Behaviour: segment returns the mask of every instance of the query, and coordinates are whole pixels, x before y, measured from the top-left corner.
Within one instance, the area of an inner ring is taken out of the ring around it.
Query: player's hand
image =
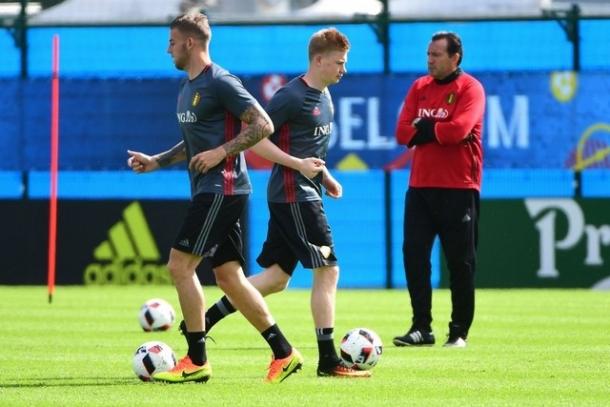
[[[192,171],[197,171],[201,173],[205,173],[217,165],[226,158],[226,153],[223,147],[218,147],[211,150],[204,151],[193,156],[189,164],[189,169]]]
[[[429,119],[423,118],[417,118],[413,119],[412,126],[418,130],[408,143],[409,148],[416,146],[425,144],[436,141],[435,130],[435,122]]]
[[[326,191],[326,195],[334,199],[338,199],[342,197],[342,185],[327,172],[325,172],[322,183]]]
[[[136,173],[143,173],[153,171],[159,168],[159,164],[157,160],[150,156],[144,153],[127,150],[129,157],[127,161],[127,165]]]
[[[312,157],[308,157],[310,158],[300,159],[299,162],[298,169],[300,173],[308,179],[312,179],[324,169],[325,162],[318,158]]]

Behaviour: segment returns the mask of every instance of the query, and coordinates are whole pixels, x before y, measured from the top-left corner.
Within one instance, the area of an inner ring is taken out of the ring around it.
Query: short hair
[[[335,28],[327,28],[318,31],[311,36],[308,49],[309,60],[311,61],[315,55],[332,51],[348,51],[350,47],[349,41],[345,35],[340,32]]]
[[[205,46],[209,43],[211,36],[211,31],[207,15],[194,11],[196,12],[191,12],[177,16],[170,24],[170,29],[176,29],[182,33],[194,37],[201,42],[201,44]]]
[[[440,31],[435,33],[432,37],[432,41],[438,41],[436,40],[446,39],[447,43],[447,51],[450,57],[459,52],[458,66],[462,62],[463,52],[462,42],[460,38],[457,33],[444,31]]]

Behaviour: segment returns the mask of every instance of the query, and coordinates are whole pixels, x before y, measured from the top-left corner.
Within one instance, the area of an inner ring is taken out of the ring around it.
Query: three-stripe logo
[[[114,224],[108,231],[108,239],[100,243],[93,251],[93,256],[96,262],[89,264],[84,271],[84,284],[129,284],[170,283],[169,275],[164,264],[159,264],[160,256],[158,248],[140,204],[136,200],[124,209],[122,219]]]

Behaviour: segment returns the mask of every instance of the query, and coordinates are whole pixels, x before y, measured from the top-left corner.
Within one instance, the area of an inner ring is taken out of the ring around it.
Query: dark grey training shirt
[[[327,89],[323,92],[308,86],[301,76],[292,80],[278,91],[270,101],[266,109],[275,126],[275,132],[270,138],[272,142],[285,152],[293,156],[301,158],[316,157],[325,160],[331,133],[334,109],[330,94]],[[305,178],[299,172],[277,164],[273,167],[268,186],[268,202],[290,202],[313,201],[321,200],[321,174],[312,180]]]
[[[243,86],[240,80],[218,65],[212,64],[204,69],[201,74],[191,80],[186,79],[181,82],[177,105],[177,117],[186,149],[188,162],[197,153],[215,148],[234,138],[241,131],[241,123],[239,118],[248,107],[258,103]],[[194,171],[189,171],[191,182],[191,192],[193,196],[202,193],[212,193],[228,195],[249,194],[251,188],[243,152],[238,155],[229,157],[205,174]]]

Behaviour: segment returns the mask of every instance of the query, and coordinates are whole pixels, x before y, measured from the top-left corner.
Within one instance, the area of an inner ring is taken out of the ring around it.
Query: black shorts
[[[208,193],[195,195],[192,200],[180,231],[172,247],[177,250],[210,259],[213,268],[230,261],[238,261],[243,267],[245,263],[241,231],[239,219],[242,214],[248,199],[248,195],[224,195]]]
[[[269,267],[277,263],[287,274],[292,275],[298,261],[300,261],[304,268],[312,269],[327,266],[332,266],[338,264],[335,252],[330,229],[321,200],[309,202],[283,203],[268,203],[270,214],[267,236],[260,254],[256,260],[261,267]]]

